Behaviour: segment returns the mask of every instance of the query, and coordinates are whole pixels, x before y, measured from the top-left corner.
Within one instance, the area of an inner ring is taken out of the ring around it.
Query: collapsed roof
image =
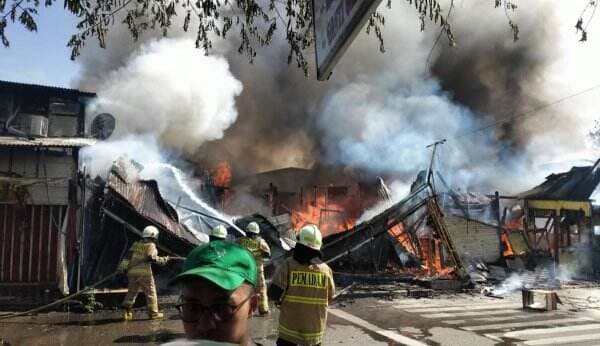
[[[435,199],[429,184],[425,183],[420,185],[414,185],[410,195],[368,221],[359,224],[350,230],[329,236],[324,239],[323,253],[325,261],[329,263],[334,262],[343,257],[350,255],[346,260],[350,262],[353,269],[363,267],[363,263],[372,264],[376,269],[385,266],[386,256],[384,252],[395,251],[400,262],[405,265],[411,262],[419,266],[422,258],[430,259],[435,255],[428,249],[421,249],[419,237],[416,230],[420,224],[427,223],[434,229],[435,236],[446,250],[450,267],[455,268],[459,276],[464,276],[464,267],[444,222],[442,213]],[[373,253],[374,248],[378,250],[378,254]],[[413,256],[416,252],[421,258]],[[385,242],[386,236],[391,242]],[[391,249],[384,244],[392,245]],[[372,246],[364,246],[371,242]]]
[[[87,206],[90,227],[85,236],[85,252],[82,269],[83,277],[86,284],[98,281],[113,272],[133,242],[140,239],[143,228],[149,225],[154,225],[160,229],[157,245],[159,253],[185,257],[200,242],[187,227],[180,222],[177,212],[162,197],[157,184],[155,180],[140,180],[139,175],[139,170],[132,161],[119,160],[113,164],[106,182],[97,177],[94,183],[95,187],[91,194],[90,202]],[[122,287],[123,283],[116,279],[105,285],[109,287]]]
[[[108,193],[111,193],[121,198],[133,209],[142,216],[177,238],[181,238],[191,245],[199,244],[198,240],[189,229],[180,222],[177,212],[171,205],[164,200],[159,190],[158,183],[154,180],[142,180],[139,176],[139,170],[131,161],[119,160],[112,167],[107,180],[107,185]]]
[[[519,198],[537,200],[556,200],[587,201],[589,199],[600,182],[600,158],[594,165],[582,167],[572,167],[570,171],[561,173],[553,174],[547,176],[545,181],[541,184],[528,191],[522,193],[518,195]]]

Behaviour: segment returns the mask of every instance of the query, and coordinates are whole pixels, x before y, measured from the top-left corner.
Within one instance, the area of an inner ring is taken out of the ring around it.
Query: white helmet
[[[312,224],[306,224],[299,232],[297,238],[299,243],[312,249],[316,250],[320,250],[322,245],[322,237],[321,233],[319,229],[316,225]]]
[[[228,234],[227,230],[225,226],[221,224],[218,225],[212,229],[210,236],[217,238],[224,239],[226,239]]]
[[[260,228],[257,222],[250,222],[246,227],[246,231],[250,233],[257,234],[261,233],[260,232]]]
[[[158,239],[159,231],[155,226],[150,225],[150,226],[145,227],[142,233],[142,237],[145,238],[149,238]]]

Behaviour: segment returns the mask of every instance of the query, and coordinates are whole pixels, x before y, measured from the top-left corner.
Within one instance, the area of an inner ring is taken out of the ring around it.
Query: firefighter
[[[220,225],[215,226],[211,231],[210,235],[209,236],[209,240],[210,242],[218,240],[226,240],[228,232],[225,226],[220,224]]]
[[[327,314],[327,308],[334,296],[335,288],[331,268],[323,262],[321,253],[322,237],[317,225],[306,225],[298,232],[297,243],[294,249],[293,256],[282,263],[276,270],[272,283],[269,288],[269,297],[279,305],[280,310],[277,345],[320,345],[322,341],[326,324]]]
[[[271,258],[271,250],[267,243],[260,235],[260,226],[255,222],[251,222],[247,225],[246,230],[247,236],[239,238],[238,242],[252,253],[256,261],[257,267],[258,283],[257,287],[259,295],[259,313],[262,317],[270,313],[269,309],[266,283],[265,279],[263,262],[265,258]]]
[[[142,235],[143,239],[134,243],[129,250],[128,256],[123,260],[119,266],[120,270],[126,270],[128,279],[128,291],[122,305],[124,310],[123,319],[128,321],[133,319],[132,307],[139,292],[143,292],[146,298],[148,314],[150,319],[161,319],[165,316],[159,310],[156,289],[152,271],[151,264],[155,263],[160,265],[164,265],[171,259],[167,256],[159,257],[155,243],[158,238],[159,230],[154,226],[148,226],[143,229]]]

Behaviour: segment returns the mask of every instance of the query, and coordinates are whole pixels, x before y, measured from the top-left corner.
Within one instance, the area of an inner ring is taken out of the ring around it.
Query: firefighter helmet
[[[315,250],[320,250],[322,245],[322,237],[321,233],[319,229],[316,225],[312,224],[308,224],[301,228],[298,234],[298,243],[308,247]]]
[[[246,231],[253,234],[259,234],[260,232],[260,228],[257,222],[250,222],[246,227]]]
[[[145,227],[142,233],[142,237],[145,238],[149,238],[158,239],[159,231],[155,226],[150,225],[150,226]]]
[[[227,230],[225,226],[221,224],[219,224],[212,229],[210,236],[217,238],[224,239],[226,239],[228,234]]]

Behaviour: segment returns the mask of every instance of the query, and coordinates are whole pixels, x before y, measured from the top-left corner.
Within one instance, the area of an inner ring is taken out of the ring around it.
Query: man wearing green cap
[[[249,333],[249,319],[257,308],[258,300],[255,290],[257,283],[257,272],[255,260],[250,252],[234,243],[219,241],[215,241],[198,247],[191,252],[184,263],[182,271],[173,281],[182,283],[182,294],[176,306],[182,319],[186,338],[194,340],[207,340],[231,343],[241,345],[254,345]]]

